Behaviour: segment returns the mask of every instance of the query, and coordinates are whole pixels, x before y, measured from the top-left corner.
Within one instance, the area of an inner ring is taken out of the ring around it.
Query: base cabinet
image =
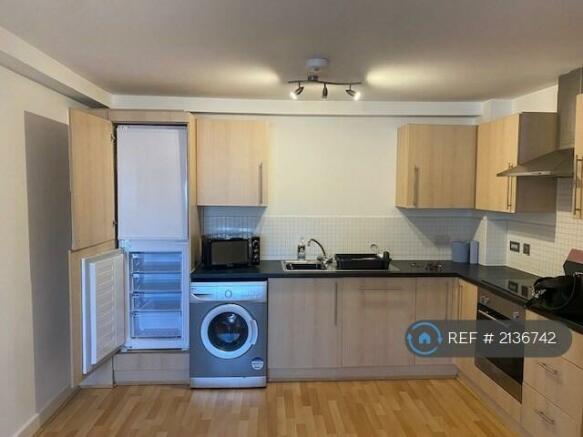
[[[268,316],[268,364],[270,368],[284,368],[291,369],[340,367],[340,324],[338,318],[338,289],[336,280],[327,278],[292,278],[288,279],[269,279]]]
[[[549,437],[553,436],[568,437],[581,437],[581,417],[574,419],[550,401],[527,384],[523,384],[523,398],[521,410],[521,423],[525,430],[531,435],[537,437]]]
[[[407,348],[404,340],[406,331],[410,324],[414,322],[415,306],[415,279],[346,278],[339,282],[342,296],[342,366],[347,367],[380,366],[406,366],[414,364],[413,356]]]
[[[476,286],[461,279],[457,281],[457,301],[458,305],[457,316],[458,320],[476,320],[477,301],[478,291]],[[455,357],[453,361],[461,371],[462,371],[470,375],[475,367],[473,357]]]
[[[556,436],[581,436],[583,429],[583,393],[581,389],[583,385],[583,335],[572,331],[572,344],[568,351],[560,357],[525,357],[523,395],[521,414],[521,425],[530,434],[537,437]],[[531,311],[526,311],[526,320],[545,320],[545,318]]]
[[[416,281],[415,306],[415,321],[420,320],[442,320],[451,319],[451,303],[454,299],[451,278],[418,278]],[[415,365],[432,365],[452,363],[452,359],[448,357],[426,357],[414,356],[414,361]]]
[[[447,278],[283,278],[269,280],[268,297],[269,314],[268,325],[268,356],[269,378],[273,380],[392,378],[439,376],[455,377],[456,369],[450,360],[427,358],[417,361],[405,344],[406,329],[418,318],[435,319],[450,317],[451,312],[452,279]]]

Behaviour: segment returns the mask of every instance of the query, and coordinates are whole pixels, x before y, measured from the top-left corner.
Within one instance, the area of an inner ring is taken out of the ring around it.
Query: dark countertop
[[[458,277],[471,283],[488,289],[507,299],[524,304],[524,300],[492,284],[484,283],[491,282],[497,278],[520,279],[534,282],[538,277],[523,271],[504,266],[487,266],[455,263],[448,260],[394,260],[390,263],[399,269],[399,271],[343,271],[339,270],[325,271],[308,271],[284,272],[280,261],[261,261],[259,266],[253,267],[222,269],[208,269],[200,266],[191,273],[191,281],[210,281],[265,280],[271,278],[315,278],[338,277]],[[568,320],[532,307],[531,310],[547,318],[563,322],[573,330],[583,334],[583,322]],[[443,267],[438,271],[425,270],[426,264],[431,262],[438,263]]]
[[[430,277],[460,277],[476,284],[481,284],[482,280],[497,278],[531,279],[536,280],[537,276],[518,270],[502,266],[487,266],[464,264],[441,260],[436,261],[418,260],[394,260],[390,263],[400,271],[373,271],[369,270],[357,271],[344,271],[340,270],[322,271],[302,271],[288,272],[284,271],[280,261],[262,261],[260,265],[254,267],[219,269],[210,269],[199,266],[191,275],[191,281],[206,281],[263,280],[271,278],[282,278],[301,277],[305,278],[326,277],[419,277],[423,276]],[[429,261],[441,264],[442,268],[438,271],[429,271],[424,268]]]

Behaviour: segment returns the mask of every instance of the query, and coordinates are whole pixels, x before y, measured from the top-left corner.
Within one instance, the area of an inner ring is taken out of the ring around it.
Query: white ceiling
[[[291,87],[286,81],[305,76],[305,61],[309,56],[324,55],[332,62],[322,76],[330,80],[364,80],[363,97],[369,100],[478,100],[516,96],[554,83],[558,75],[583,64],[583,0],[295,0],[286,2],[273,0],[0,0],[0,25],[108,91],[118,94],[264,98],[287,98]],[[305,91],[301,98],[319,98],[321,88]],[[345,99],[343,89],[330,89],[330,99]]]

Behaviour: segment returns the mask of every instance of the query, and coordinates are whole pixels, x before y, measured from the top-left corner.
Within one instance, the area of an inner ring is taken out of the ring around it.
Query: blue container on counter
[[[468,263],[469,259],[470,245],[468,241],[455,240],[451,244],[452,261],[458,263]]]

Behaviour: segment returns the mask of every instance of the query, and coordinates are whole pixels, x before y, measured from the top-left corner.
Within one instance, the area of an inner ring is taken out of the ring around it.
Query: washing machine
[[[191,388],[201,388],[265,387],[266,383],[267,367],[267,281],[238,282],[192,282],[190,292],[190,366]]]

